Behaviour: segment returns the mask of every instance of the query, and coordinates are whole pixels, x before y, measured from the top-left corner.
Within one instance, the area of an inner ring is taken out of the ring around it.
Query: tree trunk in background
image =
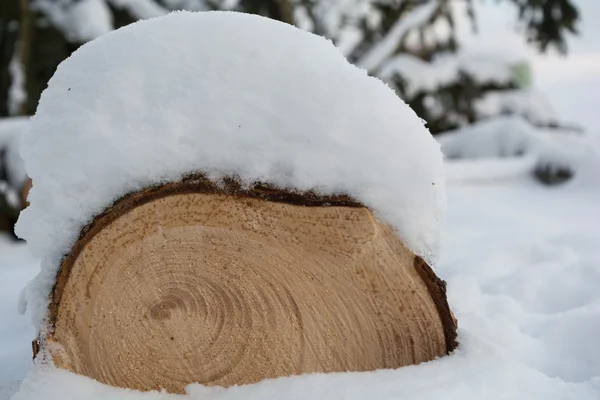
[[[19,0],[1,0],[0,3],[0,117],[5,117],[9,115],[9,93],[12,81],[9,67],[16,50],[16,45],[19,36],[20,16],[20,5]]]
[[[20,0],[20,14],[19,36],[16,48],[18,58],[16,58],[20,64],[20,68],[24,72],[25,86],[23,89],[27,92],[27,82],[29,82],[30,78],[27,73],[29,70],[31,51],[32,41],[34,30],[34,15],[30,8],[29,0]],[[16,111],[17,111],[19,115],[28,115],[33,114],[28,106],[27,98],[21,103]],[[37,105],[37,99],[35,104]]]
[[[279,0],[279,5],[281,20],[291,25],[295,25],[294,14],[294,8],[291,2],[291,0]]]

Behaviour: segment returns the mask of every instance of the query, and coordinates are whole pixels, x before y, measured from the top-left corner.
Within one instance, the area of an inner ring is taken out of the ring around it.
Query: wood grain
[[[88,228],[61,267],[50,311],[54,332],[41,343],[49,348],[56,365],[114,386],[144,390],[164,388],[170,392],[180,394],[188,383],[226,386],[251,383],[268,378],[314,372],[363,371],[417,364],[446,354],[455,347],[456,324],[448,308],[443,287],[431,269],[425,271],[421,260],[406,249],[391,229],[377,220],[367,208],[356,206],[305,206],[217,192],[161,190],[126,198]]]

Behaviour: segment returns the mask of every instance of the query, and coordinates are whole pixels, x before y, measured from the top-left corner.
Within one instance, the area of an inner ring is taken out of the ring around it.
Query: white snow
[[[536,133],[533,127],[520,117],[514,116],[501,116],[483,121],[461,128],[438,135],[436,139],[442,146],[442,150],[445,156],[451,159],[462,158],[512,157],[532,152],[535,146],[532,142]]]
[[[576,164],[577,166],[578,173],[575,177],[574,181],[571,185],[579,190],[586,191],[593,191],[600,188],[600,132],[590,133],[590,138],[583,153]]]
[[[418,117],[386,84],[349,64],[331,42],[288,25],[258,16],[228,12],[195,13],[181,12],[131,25],[84,45],[59,67],[41,98],[38,109],[23,140],[22,155],[34,184],[29,196],[31,204],[21,215],[16,230],[42,262],[42,273],[24,292],[38,327],[44,320],[48,296],[61,258],[69,252],[81,229],[115,200],[129,192],[200,171],[215,180],[233,175],[246,184],[259,181],[299,191],[314,189],[324,194],[347,193],[377,212],[378,216],[392,225],[410,249],[434,263],[445,204],[441,150]]]
[[[583,133],[536,127],[519,116],[501,116],[479,122],[435,137],[442,146],[442,150],[445,156],[451,159],[482,159],[497,166],[491,168],[501,175],[506,174],[510,175],[514,164],[511,160],[509,164],[496,158],[507,158],[524,157],[525,159],[517,162],[520,166],[526,167],[546,165],[565,168],[577,174],[583,160],[594,159],[594,155],[586,155],[595,145],[596,135],[589,133]]]
[[[517,114],[523,117],[534,124],[545,125],[559,122],[556,114],[548,100],[543,94],[536,90],[528,89],[530,90],[512,90],[489,92],[482,98],[475,103],[475,108],[478,115],[484,118],[506,113]]]
[[[31,365],[31,342],[34,338],[35,330],[28,320],[17,313],[17,303],[20,289],[27,281],[33,277],[39,268],[39,263],[29,255],[24,243],[16,243],[7,237],[5,233],[0,233],[0,400],[7,400],[10,392],[14,391],[17,387],[17,383],[24,377]]]
[[[558,188],[549,188],[533,184],[527,173],[504,181],[492,180],[475,184],[455,183],[449,193],[450,205],[449,226],[460,227],[456,233],[446,235],[445,250],[440,269],[450,288],[449,302],[457,311],[461,328],[498,345],[506,357],[521,362],[555,380],[586,384],[595,389],[595,396],[600,395],[600,349],[593,343],[600,328],[600,253],[597,244],[600,235],[595,227],[600,219],[599,186],[583,191],[571,184]],[[575,392],[559,391],[549,398],[581,398]],[[465,264],[473,264],[465,275]],[[526,395],[519,395],[511,398],[531,398]]]
[[[223,389],[190,385],[188,397],[149,392],[144,394],[109,387],[79,376],[40,365],[33,369],[14,400],[65,400],[69,399],[104,400],[201,400],[275,400],[400,399],[433,400],[446,399],[479,400],[523,399],[532,400],[595,400],[600,398],[600,349],[597,345],[597,333],[600,329],[600,258],[598,222],[600,218],[600,185],[590,186],[588,181],[547,188],[535,183],[524,170],[498,178],[486,159],[447,162],[446,173],[453,172],[455,178],[448,186],[449,209],[441,257],[436,272],[448,282],[449,302],[459,322],[459,349],[450,356],[418,366],[373,372],[311,375],[267,381],[253,385]],[[9,307],[0,311],[0,327],[6,327],[0,347],[0,400],[8,400],[1,393],[13,391],[30,361],[29,341],[35,332],[13,310],[17,287],[37,270],[21,246],[14,246],[9,253],[0,248],[0,281],[10,290],[1,292],[0,304]],[[597,146],[596,159],[588,158],[591,168],[585,175],[599,177],[591,163],[600,164],[600,146]],[[480,177],[476,182],[468,179],[475,174]],[[457,172],[462,169],[464,180]]]

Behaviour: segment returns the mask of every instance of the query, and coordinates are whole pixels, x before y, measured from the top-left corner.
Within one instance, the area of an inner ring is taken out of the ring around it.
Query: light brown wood
[[[417,364],[446,354],[455,347],[456,327],[446,302],[444,286],[428,266],[404,247],[392,230],[377,220],[367,208],[353,206],[303,206],[229,194],[201,193],[188,190],[123,200],[129,204],[108,213],[81,238],[59,273],[50,313],[55,332],[44,341],[57,366],[115,386],[145,390],[162,388],[180,394],[188,383],[226,386],[256,382],[263,379],[312,372],[363,371]]]

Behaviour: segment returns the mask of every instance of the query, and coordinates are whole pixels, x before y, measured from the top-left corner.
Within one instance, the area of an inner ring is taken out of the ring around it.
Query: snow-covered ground
[[[454,177],[448,187],[449,206],[442,255],[437,271],[448,283],[450,303],[459,321],[461,346],[454,354],[438,361],[398,370],[356,374],[314,375],[291,379],[282,379],[223,391],[192,387],[193,398],[229,399],[233,398],[256,399],[292,398],[299,399],[390,399],[394,398],[429,399],[600,399],[600,348],[596,345],[600,328],[600,233],[600,189],[570,184],[548,188],[534,181],[526,172],[507,175],[501,179],[460,180],[460,176],[470,169],[482,175],[477,160],[451,163],[447,172]],[[31,358],[30,342],[34,332],[27,317],[17,315],[17,296],[20,288],[37,273],[38,265],[28,254],[24,245],[11,243],[5,238],[0,238],[0,400],[5,400],[16,386],[14,381],[24,378]],[[57,399],[63,379],[69,379],[73,398],[119,398],[122,393],[99,385],[78,385],[71,375],[52,375],[54,383],[45,385],[45,399]],[[151,399],[162,399],[164,395],[156,393]]]
[[[8,399],[8,393],[11,389],[16,388],[14,382],[23,379],[31,362],[31,342],[35,333],[35,329],[31,324],[29,318],[19,315],[17,311],[17,304],[20,290],[36,274],[39,267],[37,261],[30,256],[24,243],[17,243],[6,235],[0,233],[0,400]]]

